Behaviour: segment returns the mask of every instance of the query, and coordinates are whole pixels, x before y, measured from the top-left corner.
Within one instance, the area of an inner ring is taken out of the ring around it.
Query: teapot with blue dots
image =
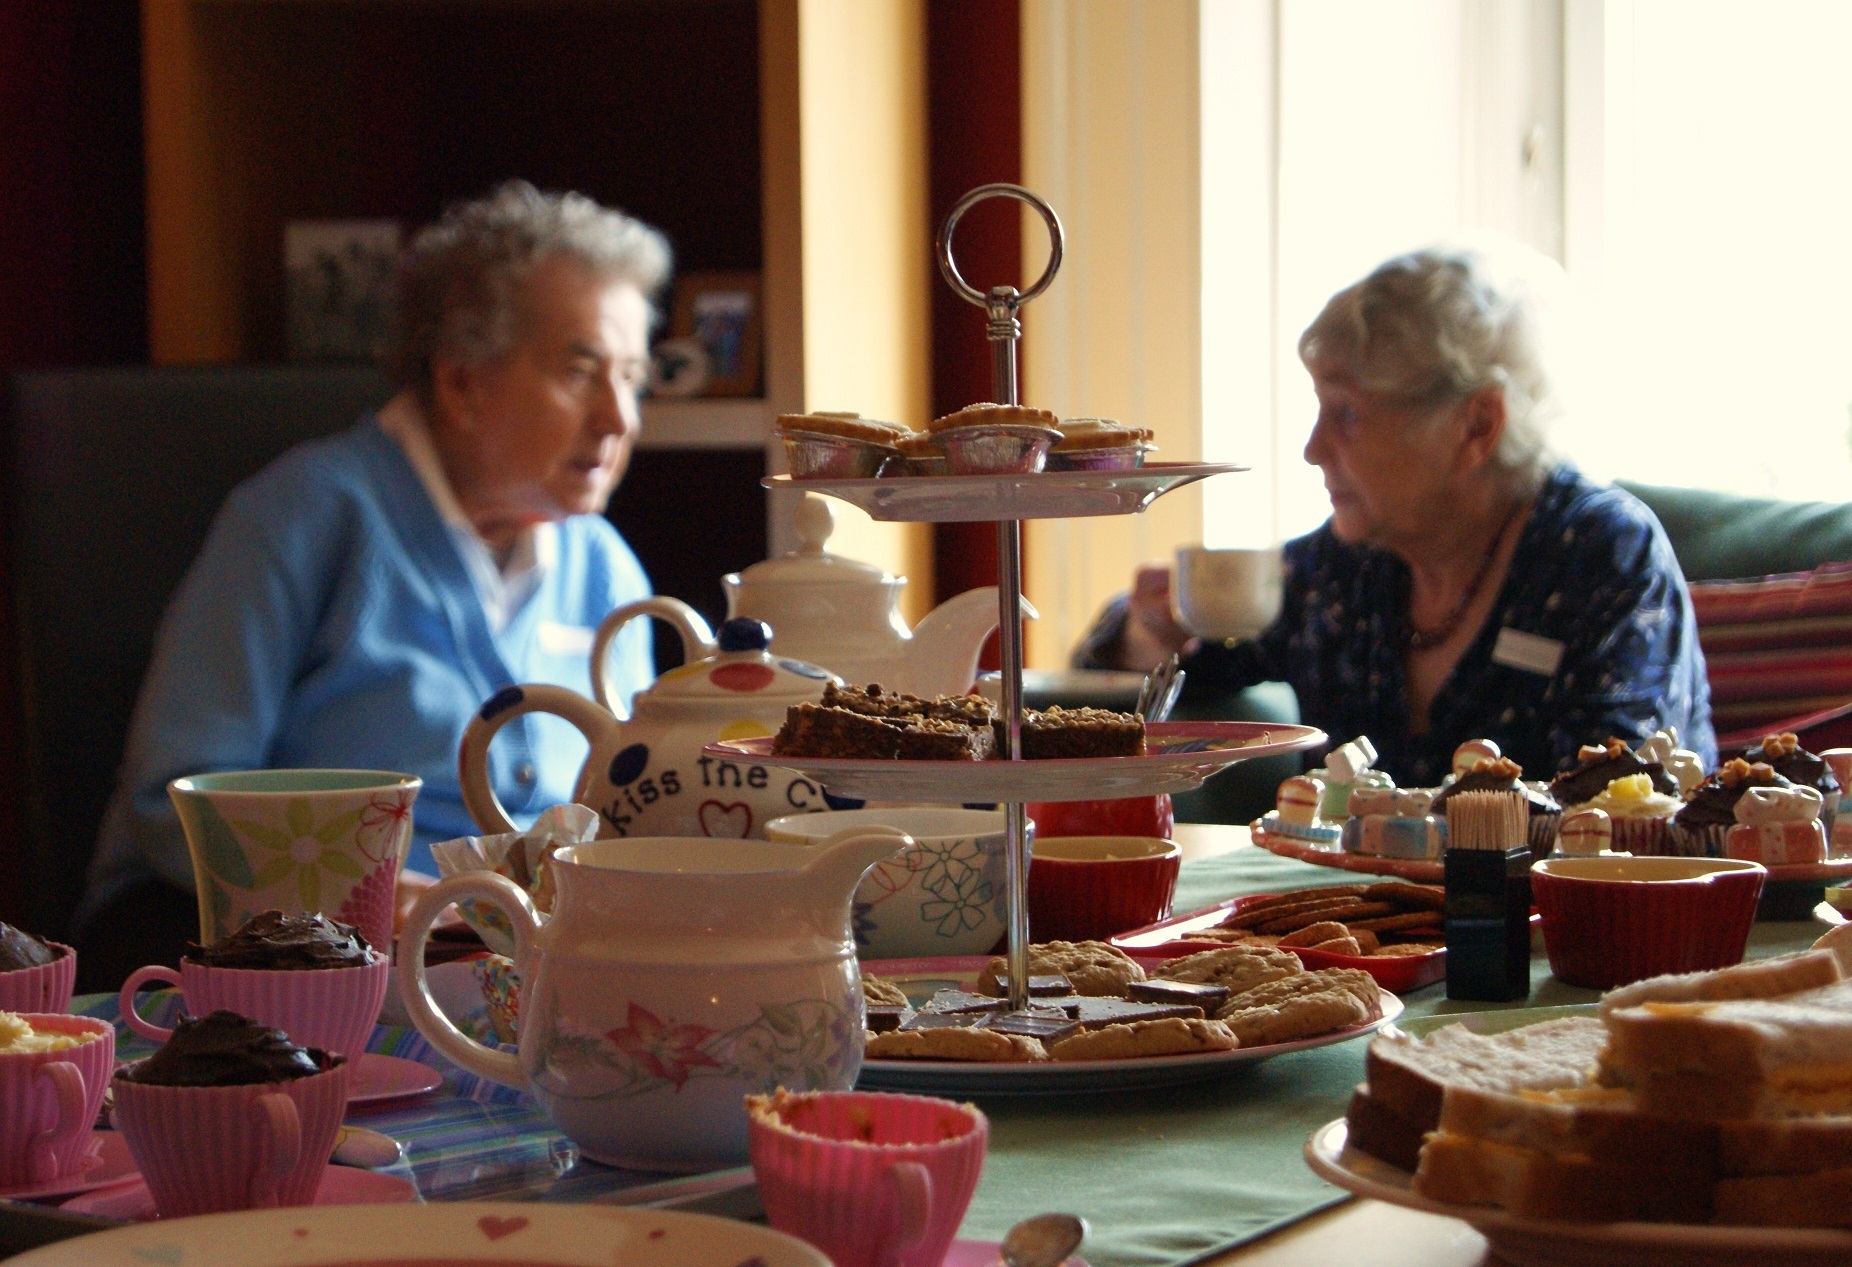
[[[774,735],[792,704],[817,701],[834,677],[827,669],[772,653],[773,630],[761,620],[728,619],[712,641],[701,615],[676,600],[653,596],[619,609],[603,624],[593,654],[596,701],[554,684],[510,686],[486,702],[464,732],[459,761],[464,803],[486,835],[517,831],[490,785],[488,767],[489,741],[507,723],[530,712],[552,713],[571,723],[587,738],[591,751],[575,786],[574,800],[600,813],[602,836],[757,838],[772,817],[831,809],[822,788],[791,769],[716,759],[702,752],[710,742]],[[668,671],[634,697],[629,718],[621,720],[610,706],[604,675],[596,670],[619,627],[645,614],[662,618],[678,630],[689,662]]]

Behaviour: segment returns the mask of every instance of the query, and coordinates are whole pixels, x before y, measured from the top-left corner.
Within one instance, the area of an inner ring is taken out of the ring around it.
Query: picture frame
[[[402,242],[402,225],[391,219],[294,221],[285,225],[286,340],[289,359],[296,361],[374,360],[382,356],[390,344],[396,317],[396,276]]]
[[[705,374],[695,394],[710,397],[753,397],[762,395],[763,338],[761,274],[751,271],[701,271],[684,274],[676,282],[670,329],[671,338],[697,342],[706,354]]]

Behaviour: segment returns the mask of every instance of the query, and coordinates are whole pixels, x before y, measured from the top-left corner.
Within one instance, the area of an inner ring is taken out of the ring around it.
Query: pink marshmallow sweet
[[[1559,829],[1559,846],[1564,854],[1574,856],[1595,856],[1610,848],[1612,837],[1612,823],[1608,814],[1597,807],[1575,810],[1565,815]]]

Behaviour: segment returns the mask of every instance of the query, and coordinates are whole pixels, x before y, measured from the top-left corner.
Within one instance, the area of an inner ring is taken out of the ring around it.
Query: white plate
[[[1141,511],[1159,496],[1181,486],[1215,475],[1249,470],[1242,465],[1203,463],[1150,463],[1130,470],[1044,472],[1020,475],[796,480],[786,474],[766,477],[761,483],[771,490],[823,492],[852,503],[877,520],[909,522],[954,522],[1070,518],[1129,514]]]
[[[1763,1228],[1661,1223],[1579,1223],[1521,1218],[1491,1207],[1464,1206],[1430,1200],[1412,1191],[1410,1174],[1357,1150],[1346,1148],[1347,1124],[1339,1118],[1316,1131],[1305,1146],[1306,1163],[1320,1177],[1359,1196],[1463,1220],[1485,1236],[1499,1260],[1520,1267],[1570,1267],[1598,1263],[1608,1267],[1842,1267],[1852,1260],[1852,1232],[1832,1229]]]
[[[352,1205],[251,1211],[140,1224],[55,1243],[7,1261],[20,1267],[148,1267],[152,1264],[182,1264],[186,1267],[328,1267],[357,1264],[491,1264],[502,1267],[735,1267],[753,1260],[770,1267],[829,1267],[827,1258],[803,1242],[760,1226],[704,1215],[588,1204],[458,1202],[416,1205]]]
[[[1338,1043],[1368,1034],[1400,1016],[1404,1007],[1399,997],[1382,992],[1383,1015],[1373,1022],[1295,1042],[1217,1052],[1117,1060],[1031,1063],[864,1060],[858,1090],[893,1090],[946,1095],[1044,1095],[1092,1093],[1169,1086],[1215,1078],[1280,1055]],[[898,983],[923,1000],[941,987],[971,988],[989,956],[863,962],[863,971]],[[1162,959],[1140,959],[1148,968]]]
[[[772,757],[770,737],[712,743],[703,750],[709,757],[793,769],[821,784],[837,796],[871,799],[959,803],[1088,800],[1191,791],[1209,775],[1244,760],[1316,747],[1327,740],[1324,732],[1307,726],[1251,722],[1173,722],[1147,725],[1147,755],[1139,756],[1021,761],[918,761]]]

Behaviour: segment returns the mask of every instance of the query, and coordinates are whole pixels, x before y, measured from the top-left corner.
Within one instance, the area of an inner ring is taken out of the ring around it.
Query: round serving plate
[[[1421,883],[1442,883],[1444,878],[1443,862],[1436,860],[1391,859],[1345,852],[1337,842],[1321,843],[1267,831],[1259,818],[1250,825],[1253,843],[1273,853],[1318,865],[1358,872],[1391,876]],[[1769,883],[1816,883],[1852,878],[1852,859],[1838,859],[1816,864],[1767,865]]]
[[[773,756],[771,737],[709,743],[703,751],[711,758],[792,769],[819,783],[836,796],[883,800],[958,803],[1062,801],[1133,797],[1194,790],[1208,776],[1240,761],[1315,747],[1327,741],[1324,732],[1308,726],[1247,722],[1181,722],[1147,724],[1147,754],[1140,756],[1036,760],[941,761]]]
[[[706,1215],[592,1204],[450,1202],[426,1204],[321,1206],[249,1211],[138,1224],[50,1244],[7,1261],[25,1267],[147,1267],[151,1264],[182,1264],[186,1267],[479,1267],[736,1267],[749,1262],[771,1267],[829,1267],[826,1257],[802,1241],[761,1226]]]
[[[1414,1192],[1409,1173],[1347,1146],[1347,1123],[1339,1118],[1316,1131],[1304,1147],[1305,1162],[1318,1176],[1358,1196],[1462,1220],[1485,1236],[1498,1261],[1518,1267],[1580,1267],[1591,1262],[1613,1267],[1839,1267],[1852,1260],[1852,1232],[1841,1230],[1655,1223],[1580,1223],[1522,1218],[1492,1207],[1465,1206],[1431,1200]]]
[[[958,522],[1090,517],[1136,513],[1146,508],[1154,499],[1180,486],[1219,474],[1246,471],[1246,466],[1218,463],[1150,463],[1122,470],[1086,470],[1013,474],[844,479],[794,479],[787,475],[768,476],[761,481],[767,489],[821,492],[852,503],[876,520],[906,522]]]
[[[865,1059],[856,1088],[951,1096],[980,1095],[1036,1096],[1084,1094],[1171,1086],[1217,1078],[1281,1055],[1339,1043],[1373,1033],[1402,1015],[1402,1000],[1384,990],[1381,996],[1382,1015],[1370,1022],[1297,1041],[1227,1051],[1095,1061],[993,1062]],[[923,1002],[940,988],[972,989],[989,956],[954,957],[863,962],[863,971],[899,985],[915,1002]],[[1162,961],[1162,957],[1138,960],[1149,969]]]

